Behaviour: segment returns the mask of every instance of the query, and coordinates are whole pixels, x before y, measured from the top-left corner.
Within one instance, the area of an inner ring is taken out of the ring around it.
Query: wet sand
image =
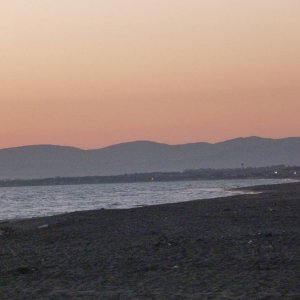
[[[300,299],[300,183],[287,184],[254,188],[261,194],[242,195],[232,197],[163,205],[124,210],[102,210],[74,213],[50,217],[0,223],[0,299],[142,299]]]

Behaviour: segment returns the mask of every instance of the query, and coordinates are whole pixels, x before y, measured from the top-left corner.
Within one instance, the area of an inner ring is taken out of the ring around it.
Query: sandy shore
[[[296,299],[300,298],[300,183],[289,184],[256,188],[264,193],[156,206],[125,210],[103,210],[73,213],[59,216],[4,223],[0,224],[0,299],[142,299]]]

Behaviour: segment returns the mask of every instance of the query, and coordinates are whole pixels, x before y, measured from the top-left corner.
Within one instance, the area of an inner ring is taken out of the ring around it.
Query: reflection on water
[[[207,181],[188,181],[166,182],[133,183],[113,184],[85,185],[52,186],[34,187],[0,188],[0,220],[19,218],[26,218],[40,216],[52,215],[75,211],[97,209],[101,208],[110,209],[123,209],[157,204],[181,202],[199,199],[214,198],[244,193],[239,191],[230,191],[232,188],[285,182],[288,180],[277,180],[261,179],[259,180],[229,180]]]

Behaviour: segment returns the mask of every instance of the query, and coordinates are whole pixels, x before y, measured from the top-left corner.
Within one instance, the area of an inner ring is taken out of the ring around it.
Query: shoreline
[[[112,209],[132,209],[142,207],[162,205],[164,204],[183,203],[193,201],[200,201],[208,199],[227,198],[235,195],[254,194],[258,194],[253,190],[256,186],[247,179],[245,179],[249,186],[242,183],[241,184],[242,187],[224,187],[219,189],[223,189],[223,196],[222,194],[211,196],[207,195],[207,198],[202,196],[203,197],[197,199],[196,197],[191,199],[184,199],[184,194],[183,197],[184,200],[179,200],[167,202],[162,201],[154,204],[147,204],[147,202],[141,202],[141,204],[133,206],[123,207],[111,208],[104,205],[99,207],[92,207],[84,209],[76,208],[75,206],[64,212],[50,212],[46,212],[42,215],[34,214],[16,216],[4,217],[3,211],[0,218],[0,224],[4,222],[8,222],[20,220],[29,220],[33,218],[40,218],[53,216],[62,215],[74,212],[80,212],[103,209],[109,210]],[[291,179],[281,179],[282,182],[270,183],[257,183],[257,186],[270,186],[299,182],[299,180]],[[269,180],[267,179],[260,179],[263,180]],[[182,181],[185,182],[191,182],[189,181]],[[230,181],[229,179],[224,181]],[[17,188],[22,188],[21,186]]]
[[[104,209],[70,213],[53,216],[19,220],[15,220],[0,224],[0,299],[7,299],[257,299],[299,299],[300,262],[297,257],[300,246],[300,182],[253,187],[259,194],[238,195],[227,197],[142,207],[130,209]]]

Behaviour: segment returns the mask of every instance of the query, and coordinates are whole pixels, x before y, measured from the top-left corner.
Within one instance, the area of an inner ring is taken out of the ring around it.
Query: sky
[[[237,137],[254,135],[274,138],[300,135],[300,0],[119,0],[1,0],[0,5],[0,148],[34,144],[52,144],[69,145],[84,148],[95,148],[133,140],[149,140],[173,144],[202,141],[215,142]]]

